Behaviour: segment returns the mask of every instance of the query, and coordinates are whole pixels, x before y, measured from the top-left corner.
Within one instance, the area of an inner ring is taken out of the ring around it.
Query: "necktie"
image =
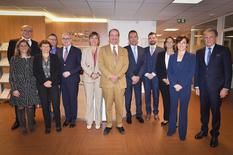
[[[63,58],[64,60],[65,62],[68,56],[68,48],[67,47],[65,49],[64,58]]]
[[[150,49],[150,54],[153,55],[154,51],[154,47],[151,46]]]
[[[117,47],[113,46],[113,50],[114,62],[115,66],[116,65],[117,59],[117,55],[116,48]]]
[[[207,59],[206,65],[208,65],[210,59],[211,53],[211,48],[208,48]]]
[[[137,64],[137,57],[138,59],[136,48],[136,46],[133,46],[133,52],[135,61]]]

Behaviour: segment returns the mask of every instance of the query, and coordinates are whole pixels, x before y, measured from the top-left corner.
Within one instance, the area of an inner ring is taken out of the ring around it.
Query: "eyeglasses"
[[[62,40],[70,40],[72,38],[62,38]]]

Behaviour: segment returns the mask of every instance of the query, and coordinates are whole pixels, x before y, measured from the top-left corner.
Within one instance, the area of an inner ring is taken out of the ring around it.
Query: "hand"
[[[132,83],[133,85],[139,82],[140,78],[139,76],[132,76],[131,81],[132,79]]]
[[[200,92],[199,88],[195,88],[196,95],[199,96],[200,96]]]
[[[116,82],[118,79],[118,77],[114,75],[112,75],[108,78],[113,82]]]
[[[18,90],[14,90],[16,91],[13,91],[12,95],[13,93],[13,96],[18,97],[20,96],[20,94]]]
[[[225,98],[228,94],[229,90],[225,88],[222,88],[220,92],[220,98]]]
[[[64,71],[66,72],[63,72],[63,77],[65,77],[66,78],[70,76],[72,74],[68,71]]]
[[[174,87],[178,93],[182,88],[182,86],[178,84],[174,85]]]
[[[44,84],[43,85],[47,88],[51,88],[52,86],[52,82],[48,80],[49,81],[44,82]]]
[[[167,85],[169,85],[169,80],[164,78],[164,79],[161,80]]]

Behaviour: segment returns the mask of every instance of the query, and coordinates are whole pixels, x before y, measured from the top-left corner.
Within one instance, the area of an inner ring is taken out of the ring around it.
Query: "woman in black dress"
[[[45,126],[45,133],[47,134],[51,132],[51,125],[50,104],[50,100],[52,103],[52,105],[55,118],[56,127],[56,131],[59,132],[61,131],[60,107],[60,89],[59,91],[60,76],[59,63],[57,55],[53,54],[50,53],[51,47],[52,47],[48,40],[42,40],[39,45],[40,49],[41,49],[41,53],[34,58],[33,71],[37,81],[37,86],[41,102]]]
[[[10,72],[9,79],[11,87],[11,91],[10,104],[16,106],[17,106],[18,115],[20,126],[21,129],[23,134],[27,134],[26,121],[26,117],[25,113],[27,113],[28,126],[30,131],[34,131],[34,106],[40,102],[38,95],[38,92],[36,86],[36,80],[34,76],[33,75],[33,57],[30,56],[30,47],[27,41],[23,39],[22,39],[17,42],[14,57],[11,58],[10,63]]]

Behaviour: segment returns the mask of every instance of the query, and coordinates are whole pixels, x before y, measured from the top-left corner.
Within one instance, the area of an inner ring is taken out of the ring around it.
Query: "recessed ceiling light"
[[[225,36],[228,38],[233,38],[233,34],[232,36]]]
[[[203,0],[175,0],[171,3],[176,3],[189,4],[196,4],[201,2]]]
[[[177,31],[179,29],[173,28],[168,28],[164,29],[164,31]]]

